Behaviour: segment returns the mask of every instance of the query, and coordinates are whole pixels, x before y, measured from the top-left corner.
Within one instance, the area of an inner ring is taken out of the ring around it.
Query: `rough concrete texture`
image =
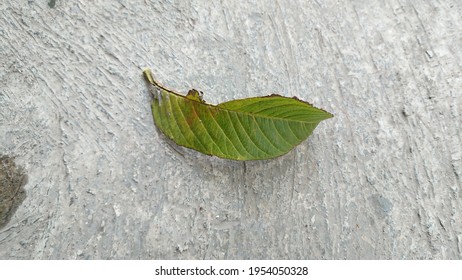
[[[152,1],[148,0],[54,1],[6,1],[0,3],[0,155],[13,157],[28,175],[27,197],[0,232],[0,259],[388,259],[462,259],[462,72],[462,2],[429,0],[353,1]],[[310,138],[284,157],[268,161],[238,162],[209,157],[174,145],[155,129],[152,119],[148,90],[141,73],[143,67],[151,67],[157,79],[167,86],[185,93],[191,86],[203,91],[208,102],[215,103],[239,98],[277,93],[298,97],[335,114],[334,118],[321,123]]]

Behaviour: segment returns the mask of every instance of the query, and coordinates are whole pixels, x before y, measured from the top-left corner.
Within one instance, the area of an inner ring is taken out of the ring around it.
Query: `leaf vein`
[[[207,107],[207,111],[210,115],[212,120],[215,122],[218,127],[222,132],[224,136],[228,139],[229,142],[237,153],[240,155],[241,155],[237,148],[236,147],[233,142],[225,132],[218,122],[216,120],[210,111],[210,109],[211,108]],[[229,156],[229,151],[226,147],[228,154]]]
[[[295,134],[291,126],[290,127],[290,122],[286,121],[288,123],[287,126],[291,132],[295,137],[296,139],[300,141],[301,140],[303,140],[303,138],[300,138],[296,135],[298,134]]]
[[[252,156],[252,155],[246,147],[242,141],[238,134],[235,126],[233,120],[232,122],[231,116],[229,111],[225,111],[231,125],[236,136],[237,141],[238,140],[242,147],[248,155]]]
[[[270,155],[269,153],[265,151],[255,143],[253,139],[251,138],[249,134],[246,130],[244,126],[242,124],[238,116],[236,114],[236,119],[237,119],[239,124],[242,128],[242,129],[245,133],[250,141],[254,144],[255,147],[265,153],[265,154]]]
[[[257,125],[256,126],[258,129],[268,142],[269,143],[277,150],[281,152],[285,152],[284,151],[280,149],[276,146],[274,144],[270,139],[263,131],[260,127],[258,122],[255,117],[256,116],[252,116],[252,117]]]
[[[198,137],[197,136],[192,129],[187,123],[186,121],[185,122],[187,126],[188,126],[191,133],[196,140],[197,138],[197,142],[201,145],[204,150],[207,150],[207,148],[202,142],[200,138]],[[182,116],[182,118],[183,120],[186,120],[185,114],[184,115],[183,107],[179,105],[177,98],[175,98],[177,105]]]
[[[211,140],[211,142],[215,145],[222,155],[225,155],[221,149],[211,135],[207,129],[202,122],[202,121],[194,106],[192,106],[193,111],[196,116],[197,116],[199,120],[199,124],[203,127],[204,130],[207,134]]]
[[[278,126],[276,126],[274,122],[271,122],[272,126],[273,124],[274,129],[281,139],[290,146],[293,146],[293,144],[292,144],[286,140],[280,132],[278,128]]]
[[[187,143],[187,142],[186,138],[184,134],[181,130],[179,125],[177,119],[173,117],[173,119],[175,119],[174,123],[175,123],[177,127],[176,131],[177,130],[179,131],[181,136],[185,142],[183,143]],[[173,107],[171,101],[171,100],[169,97],[168,99],[166,98],[167,100],[163,103],[168,103],[169,108],[170,106],[170,111],[173,112]],[[172,138],[174,132],[172,127],[170,127],[170,130],[172,134]],[[168,115],[168,113],[166,110],[166,114]],[[161,107],[160,103],[159,106],[160,107]],[[172,122],[167,122],[170,123]]]

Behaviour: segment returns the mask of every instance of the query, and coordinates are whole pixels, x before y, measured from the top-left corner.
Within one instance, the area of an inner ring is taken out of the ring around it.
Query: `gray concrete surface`
[[[5,1],[0,3],[0,155],[11,157],[27,174],[26,197],[0,232],[0,259],[370,259],[462,259],[462,116],[462,1],[429,0],[353,1],[156,1],[145,0],[57,1]],[[205,92],[206,101],[213,103],[239,98],[277,93],[301,98],[335,114],[334,118],[321,123],[310,138],[288,154],[275,160],[248,162],[234,162],[207,156],[173,145],[155,129],[150,110],[148,89],[141,75],[142,67],[151,67],[158,80],[167,86],[185,92],[192,86]]]

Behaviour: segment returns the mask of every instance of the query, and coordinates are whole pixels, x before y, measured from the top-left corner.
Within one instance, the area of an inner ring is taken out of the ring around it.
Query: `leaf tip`
[[[326,120],[334,117],[334,114],[331,113],[323,109],[316,108],[321,111],[322,111],[323,115],[324,113],[322,120]]]

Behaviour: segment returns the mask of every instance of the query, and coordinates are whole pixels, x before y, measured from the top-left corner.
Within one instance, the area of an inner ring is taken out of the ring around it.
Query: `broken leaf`
[[[268,159],[280,156],[287,153],[309,136],[320,121],[334,116],[326,111],[314,107],[310,104],[297,99],[274,95],[234,100],[215,105],[206,104],[202,97],[202,93],[196,90],[190,90],[186,96],[181,95],[161,85],[153,78],[150,69],[145,69],[144,74],[151,86],[151,91],[153,96],[152,109],[154,121],[157,127],[171,139],[179,145],[190,148],[209,155],[214,155],[222,158],[238,160],[251,160]]]

